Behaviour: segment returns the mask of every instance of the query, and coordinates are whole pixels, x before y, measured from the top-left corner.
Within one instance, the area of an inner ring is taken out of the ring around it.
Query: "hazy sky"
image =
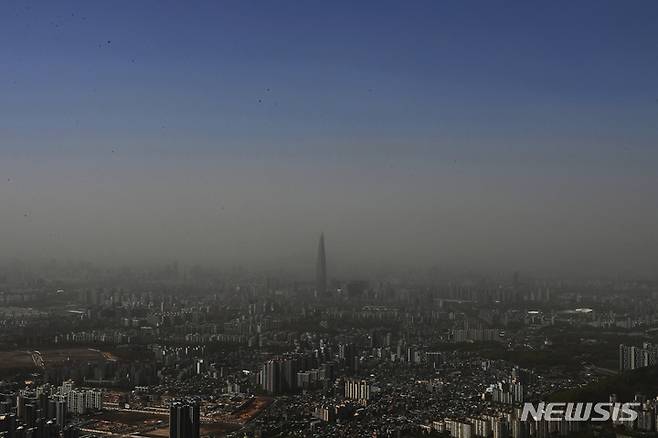
[[[172,260],[312,268],[319,231],[325,231],[330,268],[391,265],[456,266],[477,269],[656,273],[658,269],[658,3],[654,1],[481,1],[317,2],[23,1],[0,2],[0,258],[56,257],[128,263]]]

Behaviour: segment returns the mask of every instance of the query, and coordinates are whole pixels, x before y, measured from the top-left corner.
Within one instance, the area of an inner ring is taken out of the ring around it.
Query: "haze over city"
[[[649,0],[509,1],[483,0],[314,1],[220,0],[8,0],[0,2],[0,438],[658,438],[658,2]]]
[[[529,271],[538,274],[654,275],[658,257],[658,82],[658,9],[654,2],[575,2],[480,4],[437,2],[392,3],[332,2],[293,3],[197,2],[4,2],[0,7],[0,94],[0,259],[86,260],[107,264],[189,263],[293,270],[311,277],[319,232],[325,231],[330,271],[354,272],[385,268],[427,267],[490,272]]]

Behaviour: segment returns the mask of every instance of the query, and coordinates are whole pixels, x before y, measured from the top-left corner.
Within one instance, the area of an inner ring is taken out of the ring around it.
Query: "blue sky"
[[[482,149],[551,158],[551,142],[586,153],[632,145],[640,154],[657,139],[658,93],[658,6],[653,2],[212,2],[11,2],[0,5],[3,64],[0,75],[3,98],[1,126],[9,140],[3,151],[32,150],[41,153],[102,153],[113,146],[125,153],[175,151],[227,153],[246,148],[252,154],[305,153],[312,155],[327,149],[378,149],[383,142],[387,149],[450,152],[460,142],[469,150],[454,153],[475,160]]]
[[[594,197],[603,205],[626,197],[658,195],[654,188],[658,151],[658,3],[651,1],[337,2],[9,1],[0,3],[0,172],[23,185],[0,190],[21,209],[40,209],[31,199],[51,199],[49,214],[58,215],[55,201],[73,198],[61,176],[111,194],[119,178],[139,186],[158,181],[178,166],[183,181],[198,179],[190,192],[214,183],[212,169],[238,169],[247,181],[261,181],[249,189],[263,199],[272,180],[296,187],[313,177],[321,181],[318,193],[343,190],[337,179],[373,185],[368,193],[387,197],[393,189],[409,200],[413,194],[428,192],[403,208],[424,207],[438,173],[453,190],[445,195],[458,200],[466,186],[490,199],[502,196],[499,205],[509,213],[509,190],[521,190],[520,199],[541,204],[533,187],[542,194],[567,180],[575,181],[574,206]],[[434,209],[418,229],[428,231],[439,211]],[[654,233],[633,245],[629,252],[651,240],[651,252]],[[610,222],[600,230],[601,237],[616,230]],[[333,223],[309,225],[308,233],[320,227],[331,229]],[[350,209],[360,198],[343,206],[338,200],[332,207]],[[641,215],[652,218],[655,211],[645,205]],[[236,200],[247,182],[233,190]],[[83,194],[75,208],[86,209]],[[428,258],[435,250],[429,247],[423,251]],[[570,214],[560,209],[557,218]],[[257,208],[249,214],[263,216]]]

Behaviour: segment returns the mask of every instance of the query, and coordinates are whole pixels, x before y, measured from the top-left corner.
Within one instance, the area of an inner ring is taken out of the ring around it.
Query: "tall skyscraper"
[[[169,430],[169,438],[200,438],[200,408],[198,402],[177,401],[172,402],[170,407]]]
[[[319,295],[325,295],[327,288],[327,282],[326,259],[324,239],[324,234],[322,233],[320,237],[318,248],[316,268],[316,293]]]

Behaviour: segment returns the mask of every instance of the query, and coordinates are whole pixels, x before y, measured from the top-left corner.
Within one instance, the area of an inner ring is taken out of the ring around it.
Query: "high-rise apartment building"
[[[198,402],[186,401],[175,401],[171,403],[169,424],[170,438],[199,438],[200,434],[200,407]]]

